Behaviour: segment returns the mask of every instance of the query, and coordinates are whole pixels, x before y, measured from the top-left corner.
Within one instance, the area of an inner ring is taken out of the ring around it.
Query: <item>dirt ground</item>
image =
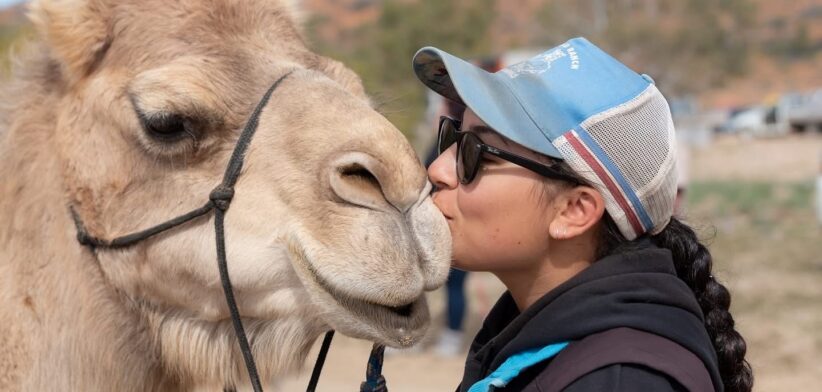
[[[732,309],[738,328],[748,342],[748,358],[755,371],[755,391],[817,391],[822,372],[822,232],[813,212],[813,180],[822,166],[822,135],[772,139],[725,138],[692,152],[688,204],[684,216],[701,234],[709,244],[715,260],[715,274],[729,286],[733,297]],[[431,346],[443,323],[444,292],[440,290],[429,295],[434,321],[421,351],[395,353],[386,357],[384,371],[390,392],[453,391],[462,376],[462,358],[441,358],[433,354]],[[356,391],[364,378],[370,343],[337,335],[331,349],[317,390],[325,392]],[[493,276],[486,274],[471,274],[467,282],[469,309],[467,320],[467,340],[478,330],[482,319],[503,289]],[[317,349],[316,345],[301,375],[284,381],[280,386],[281,391],[305,391]]]

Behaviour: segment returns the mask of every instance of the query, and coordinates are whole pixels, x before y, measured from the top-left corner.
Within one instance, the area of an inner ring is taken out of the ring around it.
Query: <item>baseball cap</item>
[[[625,237],[630,240],[649,232],[655,235],[667,225],[672,215],[676,189],[676,149],[674,129],[668,104],[649,76],[638,74],[584,38],[575,38],[526,60],[491,73],[437,48],[426,47],[419,50],[412,61],[415,74],[425,85],[446,98],[461,103],[472,110],[479,118],[503,136],[533,151],[564,161],[578,174],[595,186],[604,196],[607,210]]]

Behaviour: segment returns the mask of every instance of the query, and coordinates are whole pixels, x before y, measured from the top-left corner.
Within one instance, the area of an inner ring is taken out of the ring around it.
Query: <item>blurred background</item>
[[[424,159],[434,137],[434,120],[445,108],[437,98],[427,93],[411,72],[410,60],[417,49],[429,44],[483,64],[511,65],[573,37],[583,35],[639,72],[650,74],[671,103],[679,138],[682,198],[679,214],[699,231],[715,256],[715,274],[729,285],[733,296],[732,311],[748,345],[757,391],[816,390],[822,377],[822,87],[822,0],[367,0],[301,0],[305,15],[305,36],[316,52],[341,60],[360,75],[377,108],[403,131]],[[445,289],[429,295],[435,322],[421,348],[388,354],[384,372],[392,391],[452,391],[462,376],[463,352],[503,288],[492,276],[471,273],[464,282],[465,306],[460,333],[443,349],[447,321]],[[355,391],[364,375],[369,343],[337,336],[318,389],[324,391]],[[0,0],[0,77],[8,76],[9,54],[35,34],[25,18],[24,2]],[[311,369],[282,383],[282,391],[303,390]]]

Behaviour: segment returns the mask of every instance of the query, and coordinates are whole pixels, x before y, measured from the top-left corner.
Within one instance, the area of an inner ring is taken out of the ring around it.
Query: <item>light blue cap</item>
[[[584,38],[575,38],[525,61],[511,65],[495,73],[491,73],[437,48],[427,47],[421,49],[414,55],[413,68],[418,78],[432,90],[449,99],[464,104],[489,126],[506,137],[534,151],[559,159],[565,159],[552,142],[590,117],[631,100],[647,89],[653,82],[649,77],[638,74]]]
[[[649,77],[636,73],[585,39],[575,38],[523,62],[511,65],[495,73],[489,73],[465,61],[436,48],[428,47],[419,50],[413,60],[414,71],[421,81],[440,95],[465,105],[494,130],[511,140],[534,151],[565,161],[572,170],[600,190],[605,197],[606,209],[627,239],[633,239],[645,233],[658,234],[668,223],[672,215],[676,192],[676,154],[675,131],[667,102]]]

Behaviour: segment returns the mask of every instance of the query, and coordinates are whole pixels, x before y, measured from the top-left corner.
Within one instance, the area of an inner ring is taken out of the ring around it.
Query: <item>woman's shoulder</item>
[[[548,366],[540,366],[528,370],[504,388],[498,390],[502,392],[543,392],[547,391],[578,392],[603,391],[613,392],[644,391],[678,392],[689,391],[674,379],[661,372],[640,365],[621,363],[606,366],[592,371],[578,378],[564,388],[560,388],[548,377],[544,377],[544,373],[548,372]]]
[[[687,391],[685,387],[664,373],[640,365],[630,364],[614,364],[590,372],[575,381],[561,391],[566,392],[599,391],[611,391],[615,392],[626,391],[660,391],[665,392],[670,391],[674,392]]]
[[[542,392],[575,391],[629,391],[642,390],[665,391],[709,391],[714,390],[709,372],[698,357],[683,347],[663,337],[630,328],[618,328],[591,335],[570,344],[553,359],[526,370],[504,391],[538,391]]]

